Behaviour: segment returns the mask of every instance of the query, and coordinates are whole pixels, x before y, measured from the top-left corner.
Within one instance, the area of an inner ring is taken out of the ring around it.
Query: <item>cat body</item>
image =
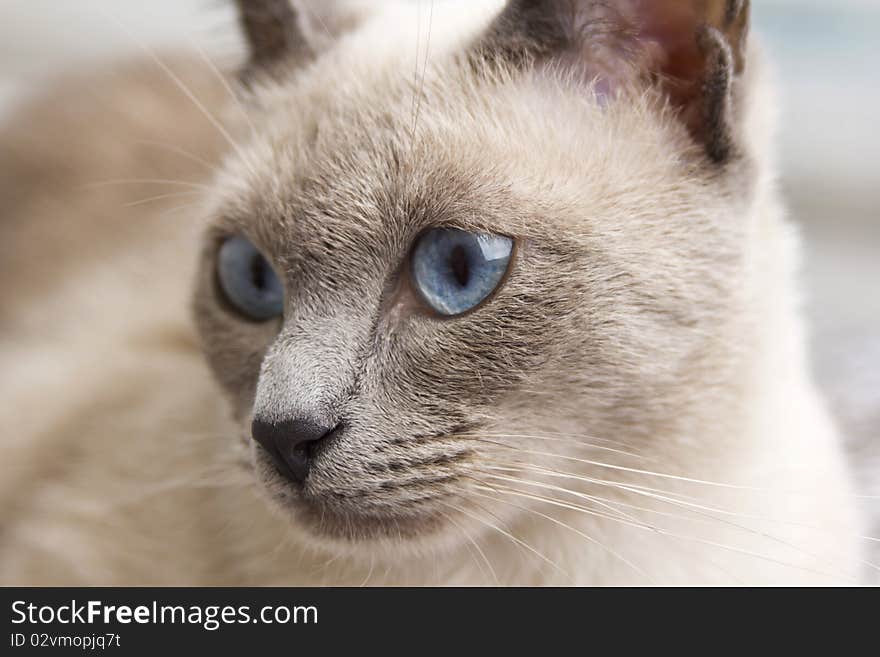
[[[550,15],[572,30],[611,20],[595,2],[546,2],[536,24],[526,2],[352,6],[298,24],[314,38],[281,52],[243,17],[254,49],[240,98],[202,61],[170,60],[172,75],[152,61],[69,83],[11,120],[3,131],[3,194],[13,211],[4,220],[2,348],[0,579],[4,584],[413,585],[556,585],[857,583],[863,567],[860,517],[836,430],[809,375],[796,279],[798,239],[778,198],[772,149],[773,99],[753,45],[712,47],[712,31],[689,56],[714,53],[733,79],[708,76],[691,92],[629,89],[641,56],[619,63],[614,42],[546,39]],[[413,291],[407,253],[426,231],[448,225],[477,234],[513,235],[517,245],[505,281],[483,306],[452,320],[431,316]],[[241,233],[280,271],[286,290],[284,317],[262,323],[242,320],[218,296],[218,244]],[[291,487],[250,434],[257,421],[279,426],[300,416],[343,429],[315,455],[306,483]],[[193,206],[168,212],[140,199],[177,192]],[[744,40],[737,18],[725,15],[727,34]],[[590,65],[570,67],[585,51]]]

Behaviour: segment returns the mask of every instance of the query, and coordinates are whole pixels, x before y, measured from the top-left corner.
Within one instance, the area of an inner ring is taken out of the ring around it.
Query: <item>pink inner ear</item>
[[[705,72],[706,59],[698,43],[698,32],[710,18],[707,13],[712,2],[696,0],[620,0],[616,2],[587,2],[576,0],[576,4],[583,9],[578,18],[582,27],[581,58],[588,75],[598,80],[597,91],[607,97],[613,95],[617,87],[642,80],[659,82],[672,104],[690,114],[690,107],[700,93],[700,84]]]
[[[730,156],[732,135],[729,123],[733,76],[742,71],[745,64],[743,51],[748,29],[750,0],[511,0],[495,25],[490,42],[497,49],[521,62],[535,62],[546,70],[560,72],[592,87],[599,103],[605,104],[625,89],[643,90],[650,86],[659,91],[699,143],[703,144],[711,158],[720,162]]]
[[[567,53],[555,57],[555,64],[578,74],[588,83],[595,82],[595,90],[600,99],[613,96],[617,88],[642,80],[659,80],[674,105],[681,106],[688,104],[698,92],[697,84],[704,73],[705,59],[698,46],[697,33],[706,18],[699,9],[701,3],[697,0],[619,0],[615,2],[597,2],[593,0],[575,0],[571,3],[559,3],[568,8],[568,12],[560,15],[568,24],[577,46]]]
[[[652,66],[651,73],[656,73],[688,83],[698,80],[703,72],[704,60],[697,43],[697,33],[705,18],[698,15],[695,2],[683,2],[679,0],[636,0],[632,3],[635,17],[633,27],[637,39],[642,42]]]

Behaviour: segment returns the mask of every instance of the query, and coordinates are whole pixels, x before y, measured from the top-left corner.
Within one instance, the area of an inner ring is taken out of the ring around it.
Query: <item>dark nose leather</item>
[[[305,419],[295,419],[278,422],[270,422],[255,418],[252,424],[252,438],[265,449],[272,458],[279,472],[297,484],[303,484],[310,470],[314,448],[318,442],[327,437],[335,431],[335,427],[327,427]]]

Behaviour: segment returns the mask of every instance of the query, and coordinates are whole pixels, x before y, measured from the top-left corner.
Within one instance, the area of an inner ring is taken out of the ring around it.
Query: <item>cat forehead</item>
[[[288,211],[324,213],[332,221],[334,205],[391,222],[398,213],[388,211],[390,205],[442,215],[451,208],[463,209],[541,199],[546,205],[554,202],[621,205],[618,191],[634,202],[633,181],[639,180],[645,196],[662,197],[670,193],[679,197],[698,174],[681,155],[689,148],[686,135],[675,125],[636,103],[607,103],[568,87],[565,81],[523,76],[503,81],[483,81],[457,66],[435,69],[418,89],[409,80],[387,76],[380,84],[326,94],[321,99],[294,84],[264,112],[258,137],[245,148],[245,157],[233,159],[224,193],[227,202],[252,214],[283,216]],[[464,216],[462,220],[479,222],[479,218]]]
[[[389,235],[405,239],[419,222],[445,223],[451,219],[463,227],[513,233],[534,229],[534,214],[541,214],[546,231],[559,209],[574,209],[597,220],[618,221],[621,211],[637,216],[644,205],[684,205],[701,193],[700,171],[688,165],[683,155],[694,148],[680,124],[643,97],[618,101],[596,94],[581,81],[543,70],[483,75],[458,56],[469,31],[445,42],[441,25],[433,32],[431,53],[418,57],[411,28],[401,32],[400,39],[378,38],[369,25],[284,81],[258,87],[251,121],[257,128],[256,138],[242,148],[243,157],[233,157],[220,187],[220,213],[276,240],[279,228],[286,224],[291,240],[302,241],[344,228],[345,235],[373,248],[375,239],[387,242]],[[481,28],[468,21],[471,34]]]

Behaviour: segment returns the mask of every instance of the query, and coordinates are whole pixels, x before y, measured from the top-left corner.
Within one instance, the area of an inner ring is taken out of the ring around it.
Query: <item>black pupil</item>
[[[466,249],[460,245],[455,246],[450,255],[450,266],[456,280],[461,287],[467,287],[470,276],[470,269]]]
[[[259,290],[264,290],[266,286],[266,267],[264,258],[260,254],[255,254],[251,260],[250,265],[250,270],[251,280],[255,288]]]

